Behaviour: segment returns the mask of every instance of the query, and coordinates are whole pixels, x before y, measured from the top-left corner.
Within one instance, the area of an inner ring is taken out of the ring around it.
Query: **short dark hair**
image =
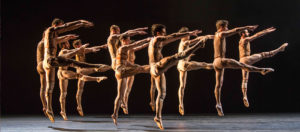
[[[125,34],[121,35],[119,39],[121,40],[125,40],[129,38],[129,35]]]
[[[79,46],[77,45],[82,44],[80,39],[76,39],[78,40],[74,40],[72,44],[75,49],[75,46]]]
[[[166,29],[166,26],[162,24],[153,24],[151,30],[153,36],[156,36],[156,33],[159,32],[160,32],[164,29]]]
[[[58,18],[55,18],[52,22],[52,26],[57,25],[61,23],[64,23],[64,21]]]
[[[221,28],[222,27],[228,26],[229,22],[226,20],[217,20],[216,25],[217,30]]]
[[[184,33],[189,31],[189,28],[187,27],[181,27],[181,29],[177,32],[182,33]]]
[[[110,31],[118,29],[120,29],[119,26],[115,25],[111,25],[110,27]]]

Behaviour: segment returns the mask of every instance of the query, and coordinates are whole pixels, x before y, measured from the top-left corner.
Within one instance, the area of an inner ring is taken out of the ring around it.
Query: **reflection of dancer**
[[[182,115],[184,115],[184,101],[183,103],[184,96],[184,92],[186,84],[187,72],[188,71],[202,69],[213,69],[213,64],[211,63],[200,62],[194,61],[189,61],[190,59],[190,57],[186,57],[188,58],[183,59],[178,62],[177,67],[179,73],[179,77],[180,85],[178,92],[179,104],[179,113]],[[209,39],[213,39],[214,37],[214,35],[207,35],[205,36],[200,36],[194,39],[190,40],[190,36],[187,36],[183,38],[181,38],[181,41],[179,45],[178,52],[181,52],[200,41],[205,37],[206,37]],[[182,33],[187,32],[190,30],[186,27],[182,27],[179,31],[179,33]]]
[[[60,66],[58,70],[57,75],[59,80],[60,92],[60,99],[61,111],[60,113],[64,120],[67,120],[66,112],[65,107],[66,101],[65,103],[67,93],[68,81],[68,80],[72,79],[76,79],[80,80],[84,82],[89,81],[96,81],[99,83],[103,80],[107,79],[105,78],[107,77],[93,77],[85,75],[80,74],[72,71],[68,70],[68,66]],[[60,44],[61,51],[59,52],[59,56],[66,58],[71,58],[77,54],[79,52],[81,52],[85,50],[85,47],[88,45],[84,45],[76,49],[70,50],[70,45],[68,41],[67,41],[64,43]]]
[[[125,103],[124,99],[124,95],[125,91],[127,88],[126,86],[128,77],[141,73],[149,73],[149,65],[139,66],[141,65],[133,64],[127,60],[129,56],[127,52],[139,50],[148,46],[148,42],[150,41],[150,38],[145,39],[129,44],[130,43],[130,39],[129,35],[123,34],[120,38],[122,45],[122,46],[117,49],[116,54],[115,76],[117,80],[118,86],[118,93],[114,103],[114,112],[111,116],[113,120],[115,125],[117,125],[118,112],[122,101],[123,102]],[[127,110],[127,108],[124,109]]]
[[[82,94],[84,89],[85,81],[81,79],[78,79],[78,87],[76,97],[77,106],[77,110],[80,116],[84,116],[84,114],[82,108],[81,99],[82,101]],[[76,68],[77,72],[78,73],[84,75],[89,75],[98,72],[104,72],[110,70],[111,68],[110,66],[103,64],[102,65],[102,66],[98,68]],[[88,48],[85,48],[85,49],[81,51],[76,53],[76,61],[85,62],[86,56],[85,58],[85,54],[91,53],[92,52],[96,52],[103,48],[107,48],[107,45],[102,45],[100,46],[96,46]],[[80,48],[82,45],[81,40],[76,40],[74,41],[73,42],[73,47],[76,48]]]
[[[239,44],[240,62],[245,64],[252,65],[257,62],[265,58],[269,58],[274,56],[275,55],[280,52],[283,52],[288,45],[287,43],[286,43],[282,45],[278,48],[274,50],[266,52],[258,53],[251,55],[250,42],[260,37],[276,30],[276,29],[272,27],[267,29],[266,29],[251,36],[249,36],[249,34],[248,30],[245,30],[240,33],[241,37]],[[245,106],[249,108],[249,104],[247,96],[247,85],[249,76],[249,72],[245,70],[242,70],[242,76],[243,78],[242,83],[243,101]]]
[[[166,28],[164,25],[160,24],[156,24],[152,25],[152,33],[154,36],[151,40],[149,44],[148,51],[150,70],[151,77],[154,78],[155,83],[158,93],[156,101],[156,115],[154,119],[160,129],[163,129],[163,123],[162,125],[161,115],[163,104],[164,99],[166,95],[166,82],[164,72],[165,72],[171,67],[176,65],[180,59],[183,59],[189,56],[195,51],[202,46],[203,46],[203,42],[205,42],[207,38],[203,38],[203,40],[191,47],[183,51],[168,57],[163,57],[161,53],[163,46],[174,41],[190,35],[196,35],[201,32],[197,30],[189,32],[183,33],[175,33],[170,35],[166,35]]]
[[[47,108],[46,102],[46,98],[45,93],[46,83],[45,70],[43,68],[44,52],[44,35],[43,38],[38,44],[37,49],[37,69],[38,73],[40,76],[40,85],[41,83],[40,92],[40,96],[43,107],[43,111],[46,116],[47,116],[46,111],[46,106]],[[78,36],[74,35],[64,35],[66,36],[57,37],[57,43],[59,43],[70,40],[70,39],[74,39]]]
[[[56,57],[57,48],[57,44],[56,39],[58,35],[58,34],[77,29],[81,27],[90,27],[94,24],[85,20],[80,20],[71,22],[64,24],[63,25],[63,21],[59,19],[55,19],[53,22],[53,26],[50,27],[45,30],[44,35],[45,33],[44,40],[44,49],[45,47],[44,54],[43,67],[46,73],[46,96],[47,108],[46,113],[48,118],[53,122],[54,122],[54,117],[52,107],[52,94],[55,83],[55,67],[63,66],[84,67],[94,67],[96,68],[100,66],[96,64],[90,64],[76,61],[71,59],[67,59],[63,57],[59,56]]]
[[[226,37],[228,37],[241,32],[245,30],[246,29],[251,30],[251,31],[256,29],[258,25],[252,26],[248,26],[236,28],[229,30],[228,29],[228,21],[226,20],[219,20],[216,22],[217,32],[215,33],[214,40],[214,61],[213,63],[216,74],[216,75],[215,96],[217,104],[216,103],[216,108],[219,116],[224,116],[221,103],[221,90],[223,82],[224,70],[226,68],[237,69],[241,69],[250,72],[259,72],[264,75],[270,72],[275,71],[271,68],[260,68],[249,65],[242,63],[239,62],[233,59],[225,58],[226,48]]]

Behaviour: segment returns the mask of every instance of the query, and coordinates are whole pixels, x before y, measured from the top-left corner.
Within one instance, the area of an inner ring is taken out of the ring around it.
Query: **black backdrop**
[[[1,114],[42,114],[42,107],[39,96],[39,77],[36,71],[36,48],[38,41],[42,38],[42,33],[55,17],[61,18],[66,22],[80,19],[84,19],[94,22],[95,26],[89,29],[81,29],[70,32],[78,34],[83,42],[88,42],[92,46],[106,43],[109,32],[109,25],[114,24],[120,25],[122,31],[139,27],[150,26],[155,23],[166,24],[168,33],[176,32],[182,26],[186,26],[192,29],[202,29],[204,34],[213,34],[215,30],[215,22],[219,19],[226,19],[230,21],[229,28],[253,24],[260,25],[256,32],[271,26],[277,27],[277,31],[252,42],[252,52],[255,53],[275,49],[285,42],[290,42],[285,52],[279,54],[272,58],[263,60],[254,65],[274,68],[276,72],[263,76],[257,73],[251,73],[248,88],[248,95],[250,103],[250,108],[245,108],[242,103],[241,82],[241,70],[226,70],[222,92],[222,105],[225,113],[284,112],[300,112],[298,78],[299,72],[298,66],[299,62],[298,51],[300,47],[299,35],[300,13],[300,2],[283,0],[267,1],[215,0],[205,1],[195,0],[185,1],[181,0],[127,1],[123,0],[119,1],[47,1],[12,1],[4,0],[2,4],[1,11],[2,15],[1,46]],[[215,76],[213,70],[196,70],[188,73],[187,86],[185,94],[185,108],[187,114],[196,113],[216,113],[215,106],[214,90]],[[85,114],[111,114],[113,110],[113,102],[116,95],[116,83],[113,72],[111,71],[106,73],[93,75],[107,75],[109,79],[100,84],[93,82],[86,83],[82,101]],[[149,74],[138,74],[135,80],[129,101],[129,110],[130,114],[145,113],[151,113],[149,105],[149,93],[150,85]],[[177,69],[173,67],[166,72],[167,86],[167,94],[164,105],[163,113],[178,113],[178,102],[177,91],[179,86]],[[75,99],[76,89],[76,79],[69,82],[66,108],[68,113],[76,113],[76,103]],[[213,50],[212,41],[208,41],[204,49],[200,49],[192,59],[198,61],[213,62]],[[227,38],[227,57],[238,59],[238,35]],[[88,55],[87,62],[110,64],[110,58],[107,49],[100,52]],[[137,57],[136,64],[148,64],[147,48],[136,53]],[[53,106],[55,114],[59,112],[59,91],[58,82],[56,82],[53,99]],[[176,53],[179,41],[170,44],[163,49],[164,57]],[[139,36],[132,38],[137,40],[147,36]]]

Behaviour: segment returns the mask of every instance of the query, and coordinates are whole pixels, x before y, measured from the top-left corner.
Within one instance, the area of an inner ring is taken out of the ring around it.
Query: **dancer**
[[[63,24],[64,23],[62,20],[58,19],[54,19],[53,22],[52,26],[48,28],[44,31],[45,36],[44,37],[44,49],[45,47],[44,54],[43,67],[45,71],[46,79],[46,101],[47,107],[46,111],[47,117],[52,121],[50,122],[54,122],[54,117],[52,107],[52,94],[55,83],[55,67],[63,66],[82,67],[92,67],[96,68],[100,66],[96,64],[90,64],[76,61],[71,59],[67,59],[63,57],[59,56],[56,56],[57,48],[57,44],[56,40],[59,34],[62,33],[80,28],[81,27],[90,27],[94,24],[85,20],[80,20],[67,23]]]
[[[117,50],[120,46],[119,42],[120,38],[121,35],[129,35],[131,37],[137,35],[143,35],[148,34],[144,31],[148,29],[147,27],[142,28],[138,28],[131,30],[129,30],[121,34],[120,31],[120,30],[119,26],[115,25],[112,25],[110,28],[110,35],[107,40],[107,43],[111,59],[111,67],[114,71],[115,70],[116,52]],[[127,111],[125,107],[125,105],[122,101],[122,107],[125,112]]]
[[[266,29],[255,34],[251,36],[248,30],[242,30],[244,31],[240,32],[241,38],[239,42],[239,46],[240,62],[245,64],[252,65],[257,62],[265,58],[269,58],[274,56],[275,55],[280,52],[283,52],[288,45],[288,43],[285,43],[283,44],[278,48],[274,50],[266,52],[258,53],[251,55],[250,42],[260,37],[272,32],[276,30],[276,28],[272,27],[267,29]],[[245,70],[242,69],[242,75],[243,81],[242,79],[242,84],[243,102],[245,107],[249,107],[249,104],[247,96],[247,87],[249,75],[249,72]]]
[[[250,72],[259,72],[264,75],[268,73],[268,72],[272,72],[275,71],[271,68],[260,68],[245,64],[229,58],[225,58],[226,48],[226,37],[228,37],[241,32],[245,30],[245,29],[253,31],[257,28],[257,25],[251,26],[240,27],[229,30],[228,29],[228,21],[226,20],[219,20],[216,22],[217,32],[215,33],[214,40],[214,60],[213,64],[216,75],[215,95],[216,101],[216,108],[219,116],[224,116],[221,103],[221,90],[223,82],[224,70],[225,68],[236,69],[241,69]]]
[[[80,80],[84,82],[89,81],[96,81],[99,83],[103,80],[107,79],[107,77],[93,77],[81,74],[68,70],[68,66],[60,66],[58,70],[57,75],[59,80],[60,92],[60,101],[61,111],[60,113],[64,120],[68,120],[66,114],[65,106],[66,102],[65,103],[67,93],[68,81],[68,80],[72,79],[76,79]],[[84,47],[86,47],[88,46],[88,44],[82,46],[78,48],[72,50],[68,50],[70,49],[70,45],[68,41],[65,42],[60,44],[59,45],[61,49],[61,50],[58,55],[62,57],[68,58],[68,59],[73,57],[78,53],[87,50],[89,50]],[[92,51],[96,52],[98,50],[92,50]]]
[[[115,76],[117,80],[118,85],[117,90],[118,88],[118,93],[114,103],[114,112],[111,116],[113,120],[115,125],[117,125],[118,112],[121,104],[123,101],[126,107],[124,111],[127,115],[128,114],[127,107],[127,102],[124,101],[125,92],[128,88],[126,85],[127,85],[127,79],[131,77],[136,74],[143,73],[149,73],[149,65],[146,65],[142,66],[132,63],[128,60],[130,56],[129,52],[134,52],[142,49],[148,46],[150,44],[148,43],[151,39],[152,38],[147,38],[130,44],[130,36],[126,34],[124,34],[120,36],[121,43],[121,47],[118,48],[116,52],[116,61]]]
[[[81,103],[83,91],[84,89],[85,81],[81,79],[78,79],[78,87],[76,95],[77,109],[78,112],[80,116],[84,116],[83,110],[82,107],[82,103]],[[107,48],[107,47],[106,43],[105,45],[90,47],[91,48],[86,48],[80,52],[77,52],[75,58],[76,56],[76,61],[85,62],[86,57],[85,54],[92,53],[92,52],[96,52],[103,48]],[[103,64],[102,63],[102,67],[96,68],[76,68],[78,74],[87,75],[89,75],[98,72],[104,72],[110,70],[111,68],[110,66]],[[78,48],[82,46],[82,43],[80,39],[73,41],[73,46],[74,48]]]
[[[46,106],[47,108],[46,102],[46,98],[45,94],[46,90],[46,81],[45,70],[43,69],[44,51],[44,33],[43,36],[42,40],[38,43],[37,50],[37,71],[40,77],[40,86],[41,84],[40,91],[40,96],[43,107],[43,111],[46,116],[47,116],[46,111]],[[57,43],[61,43],[72,39],[77,39],[75,38],[79,37],[73,34],[69,34],[71,35],[60,36],[62,37],[57,37]]]
[[[165,72],[171,67],[177,65],[178,61],[185,58],[189,56],[199,48],[204,45],[202,44],[209,38],[205,37],[203,39],[193,46],[183,51],[178,53],[171,56],[165,57],[163,58],[161,51],[163,47],[169,43],[187,36],[193,35],[195,36],[202,31],[196,30],[190,32],[182,33],[174,33],[170,35],[166,35],[166,28],[164,25],[160,24],[153,24],[152,27],[152,33],[154,37],[151,40],[148,49],[149,62],[150,70],[151,77],[154,78],[155,83],[158,93],[156,101],[156,115],[154,119],[154,120],[160,129],[164,129],[163,126],[162,122],[161,115],[163,104],[164,99],[166,95],[166,82],[164,72]]]
[[[213,64],[211,63],[200,62],[194,61],[189,61],[191,56],[189,57],[188,57],[179,61],[177,65],[177,67],[179,74],[179,78],[180,84],[178,92],[179,104],[179,113],[182,115],[184,115],[184,101],[183,103],[184,96],[184,92],[186,85],[187,71],[202,69],[209,69],[207,70],[213,69]],[[214,35],[207,35],[203,36],[200,36],[194,39],[190,40],[190,36],[187,36],[183,38],[181,38],[181,41],[179,45],[178,52],[181,52],[186,49],[203,39],[203,37],[207,37],[209,39],[213,39],[214,37]],[[187,32],[190,30],[186,27],[182,27],[179,31],[179,33],[182,33]],[[202,48],[204,48],[203,46]]]

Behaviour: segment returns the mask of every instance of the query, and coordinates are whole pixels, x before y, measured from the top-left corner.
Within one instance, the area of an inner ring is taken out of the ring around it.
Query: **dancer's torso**
[[[250,42],[245,40],[246,39],[241,39],[239,42],[239,52],[240,58],[247,57],[245,56],[250,56],[251,52],[250,46]]]
[[[161,52],[161,51],[163,47],[163,43],[158,41],[157,40],[156,38],[158,37],[153,37],[155,38],[152,38],[149,44],[148,51],[149,60],[149,64],[154,64],[159,61],[163,58],[163,56]]]
[[[44,43],[44,49],[45,47],[44,54],[44,60],[46,60],[50,57],[56,57],[57,49],[57,44],[55,38],[58,36],[56,32],[52,31],[55,29],[53,27],[49,27],[45,32]]]
[[[218,57],[223,58],[225,58],[226,48],[226,41],[225,37],[221,37],[220,34],[221,33],[216,32],[214,38],[214,58],[220,58]]]

